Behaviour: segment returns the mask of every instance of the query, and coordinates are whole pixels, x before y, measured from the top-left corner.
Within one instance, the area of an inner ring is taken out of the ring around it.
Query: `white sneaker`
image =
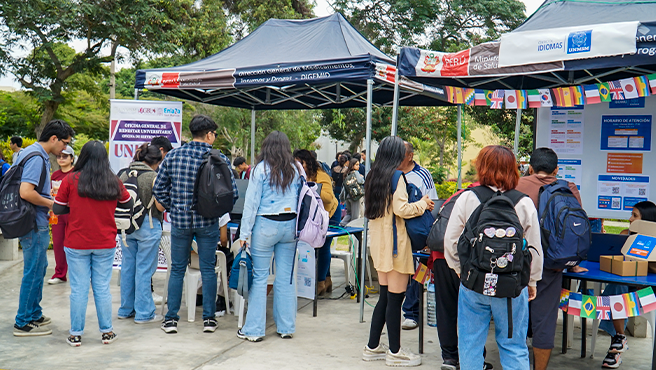
[[[160,323],[162,322],[164,318],[162,315],[156,314],[152,319],[143,321],[139,321],[135,320],[135,323],[138,324]]]
[[[154,292],[152,292],[152,294],[153,300],[155,305],[161,305],[163,302],[163,297]]]
[[[411,319],[407,319],[407,318],[403,321],[402,325],[402,329],[405,330],[410,330],[414,329],[418,327],[418,325],[417,321]]]
[[[398,353],[394,354],[389,349],[386,354],[386,365],[394,367],[403,367],[418,366],[422,364],[421,356],[413,353],[407,348],[401,348]]]
[[[51,278],[53,279],[49,279],[48,282],[49,285],[53,285],[63,283],[65,283],[65,281],[59,278]]]
[[[220,311],[216,311],[215,314],[216,317],[224,317],[226,313],[225,309]]]
[[[379,343],[378,347],[374,349],[370,349],[366,344],[363,351],[363,355],[362,357],[363,361],[369,361],[386,360],[386,354],[389,349],[387,345],[383,343]]]

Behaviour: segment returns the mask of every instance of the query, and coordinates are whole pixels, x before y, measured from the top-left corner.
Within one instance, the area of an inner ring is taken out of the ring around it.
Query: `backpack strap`
[[[509,198],[513,203],[516,206],[523,198],[527,197],[527,195],[517,190],[513,189],[509,190],[504,193],[503,194]]]
[[[488,187],[483,185],[479,185],[481,186],[478,186],[466,189],[462,192],[469,190],[473,191],[475,193],[481,204],[484,204],[496,194],[495,191]]]
[[[42,157],[40,153],[36,152],[31,152],[33,153],[30,153],[24,158],[19,162],[17,166],[24,167],[28,160],[32,158],[37,156],[41,158],[43,161],[43,165],[40,178],[39,183],[35,188],[35,190],[39,193],[41,193],[45,184],[46,178],[46,160]]]
[[[513,324],[512,305],[512,299],[511,297],[507,297],[507,303],[508,323],[508,339],[512,338],[513,328]]]
[[[391,185],[391,190],[392,196],[397,189],[398,181],[402,176],[407,185],[407,181],[403,172],[397,169],[392,176]],[[396,221],[396,216],[392,211],[393,225],[393,256],[396,257],[398,256],[398,241]]]

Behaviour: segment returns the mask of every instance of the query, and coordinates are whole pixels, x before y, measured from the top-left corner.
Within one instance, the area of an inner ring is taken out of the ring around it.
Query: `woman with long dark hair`
[[[245,325],[236,333],[239,338],[254,342],[262,341],[265,335],[266,321],[266,293],[271,257],[275,255],[274,308],[274,318],[277,328],[277,333],[283,338],[292,338],[295,328],[297,302],[295,280],[292,276],[296,249],[295,239],[298,198],[301,184],[299,175],[300,169],[292,154],[288,137],[280,131],[273,131],[263,141],[257,165],[251,172],[250,182],[246,194],[239,241],[242,247],[250,248],[253,264],[253,282],[249,292],[249,303]]]
[[[380,284],[380,295],[372,316],[369,340],[363,351],[363,361],[385,360],[388,366],[417,366],[421,364],[421,357],[400,346],[401,318],[401,309],[410,275],[415,272],[410,241],[406,231],[404,219],[422,215],[427,209],[431,210],[434,204],[427,195],[417,202],[408,203],[408,195],[404,176],[400,176],[394,193],[392,193],[392,178],[405,157],[405,142],[397,136],[390,136],[381,141],[373,164],[366,178],[365,185],[365,215],[369,220],[369,232],[371,236],[371,254]],[[379,341],[385,323],[387,326],[389,347]]]
[[[117,207],[131,209],[134,201],[119,179],[111,170],[105,145],[99,141],[90,141],[84,145],[71,174],[63,179],[57,194],[53,208],[55,214],[70,214],[64,242],[69,269],[70,289],[70,310],[71,324],[70,335],[67,339],[68,344],[75,347],[80,346],[85,324],[85,319],[90,283],[92,287],[101,335],[101,343],[108,344],[116,340],[117,336],[113,331],[112,322],[112,299],[109,287],[112,271],[117,231],[114,219],[114,212]]]
[[[363,175],[359,172],[360,166],[360,161],[356,158],[352,158],[348,163],[347,171],[344,174],[344,181],[341,193],[340,194],[340,200],[344,205],[346,210],[346,214],[340,223],[341,226],[345,226],[351,221],[360,218],[360,206],[361,198],[363,195],[361,191],[359,195],[351,195],[354,193],[350,190],[354,188],[362,190],[365,179]]]
[[[338,155],[336,160],[331,169],[334,189],[334,193],[336,197],[339,197],[343,186],[344,176],[348,169],[348,165],[349,159],[348,155],[344,152]]]
[[[329,213],[331,225],[338,225],[341,215],[338,208],[339,203],[333,192],[331,177],[325,172],[320,164],[314,157],[310,151],[304,149],[294,151],[294,157],[304,168],[308,181],[316,182],[322,185],[320,196],[325,210]],[[325,292],[332,293],[332,282],[330,274],[331,253],[330,248],[332,241],[332,237],[327,237],[323,246],[315,250],[317,257],[317,295],[321,295]]]
[[[130,177],[136,177],[139,190],[139,198],[142,203],[145,216],[140,228],[126,237],[127,245],[121,244],[122,255],[121,268],[121,305],[118,311],[118,319],[134,318],[135,323],[142,324],[146,323],[161,322],[163,317],[155,314],[155,305],[151,291],[151,278],[156,271],[159,246],[162,233],[162,222],[164,207],[156,201],[152,193],[153,184],[157,175],[155,171],[162,160],[162,153],[158,147],[149,143],[143,143],[135,152],[132,163],[120,176],[121,181],[125,182]]]

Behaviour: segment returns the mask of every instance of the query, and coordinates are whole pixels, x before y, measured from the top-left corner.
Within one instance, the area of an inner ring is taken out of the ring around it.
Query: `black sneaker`
[[[263,339],[263,337],[249,336],[246,335],[241,332],[241,329],[239,329],[237,333],[237,337],[241,339],[246,340],[252,342],[261,342]]]
[[[440,369],[443,370],[459,370],[459,361],[455,359],[444,359],[443,364],[442,364]]]
[[[626,336],[621,334],[616,334],[612,339],[610,347],[608,352],[611,353],[622,353],[628,350],[628,342]]]
[[[19,325],[14,324],[14,328],[13,335],[18,337],[39,336],[49,335],[52,334],[52,330],[38,325],[33,322],[21,327],[17,326]]]
[[[618,368],[621,364],[622,362],[620,353],[614,353],[608,352],[602,363],[602,367],[605,368]]]
[[[81,346],[81,336],[76,336],[70,335],[72,336],[67,337],[66,341],[69,345],[73,347],[77,347]]]
[[[113,332],[109,333],[103,333],[101,336],[101,340],[103,344],[109,344],[113,342],[117,339],[117,334]]]
[[[167,333],[169,334],[173,334],[177,333],[177,327],[178,321],[174,319],[169,319],[171,320],[165,320],[162,324],[161,329]]]
[[[494,368],[492,364],[487,362],[484,362],[484,370],[493,370]]]
[[[206,332],[210,333],[215,331],[217,329],[218,325],[217,320],[215,319],[206,319],[205,321],[204,319],[203,326],[204,326],[203,331]]]
[[[286,334],[281,333],[277,333],[280,338],[285,339],[291,339],[293,338],[293,334],[291,333],[284,333]]]

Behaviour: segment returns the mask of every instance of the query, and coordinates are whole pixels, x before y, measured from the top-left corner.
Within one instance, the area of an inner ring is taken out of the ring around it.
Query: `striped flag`
[[[558,88],[552,89],[556,102],[556,107],[571,107],[575,106],[574,94],[570,87],[564,87],[562,88]]]
[[[486,99],[486,91],[481,89],[475,89],[474,104],[476,106],[484,106],[488,105]]]
[[[528,107],[531,108],[540,108],[542,104],[541,103],[541,97],[540,93],[537,89],[535,90],[528,90],[527,93]]]
[[[548,89],[537,89],[540,94],[541,107],[552,107],[553,105],[553,101],[551,93],[552,92]]]
[[[613,320],[618,319],[623,319],[628,318],[628,316],[624,300],[622,295],[617,295],[615,296],[610,296],[611,308],[612,318]]]
[[[582,318],[596,319],[597,314],[596,307],[596,296],[582,295],[582,303],[581,314],[580,314]]]
[[[473,89],[465,88],[464,91],[464,101],[466,105],[473,106],[474,104],[475,94],[475,90]]]
[[[597,86],[599,90],[599,95],[602,102],[611,102],[610,87],[608,83],[600,83],[602,84],[597,84]]]
[[[643,313],[647,313],[656,309],[656,297],[651,287],[648,287],[637,291],[638,296],[641,304]]]
[[[600,296],[598,297],[597,298],[597,306],[596,304],[597,319],[605,320],[609,320],[611,319],[610,310],[610,298],[607,296]]]
[[[517,102],[517,104],[518,108],[522,109],[526,109],[527,107],[527,91],[525,90],[516,90]]]
[[[628,316],[630,317],[639,316],[640,314],[640,310],[639,299],[635,291],[630,293],[624,294],[621,296],[623,297]]]
[[[619,80],[619,82],[621,86],[624,93],[625,98],[628,99],[638,98],[639,96],[635,82],[633,78],[627,78],[625,79]]]
[[[389,65],[380,63],[376,63],[375,65],[376,75],[377,78],[393,83],[395,82],[395,79],[396,67]]]
[[[580,316],[581,312],[582,296],[582,294],[578,293],[570,292],[569,297],[568,314],[576,316]]]
[[[648,75],[645,77],[647,78],[649,82],[649,86],[652,94],[656,94],[656,73]]]
[[[508,109],[516,109],[518,108],[517,95],[517,90],[505,90],[504,94],[505,96],[505,108]]]
[[[586,100],[586,104],[596,104],[601,103],[601,99],[597,85],[593,84],[591,85],[585,85],[584,87]]]
[[[425,284],[430,274],[428,270],[427,266],[422,263],[419,263],[419,265],[417,269],[413,278],[413,279],[421,284]]]
[[[612,100],[623,100],[625,99],[624,95],[624,91],[620,82],[618,81],[609,81],[608,84],[610,89],[611,97]]]
[[[561,289],[560,299],[559,308],[565,312],[567,312],[567,309],[569,301],[569,295],[570,291],[566,289]]]
[[[495,90],[492,94],[491,99],[491,103],[490,108],[495,109],[501,109],[503,108],[504,98],[504,90]]]
[[[574,105],[578,106],[583,105],[585,104],[584,100],[584,96],[583,87],[581,86],[571,86],[570,89],[572,93]]]
[[[650,95],[649,82],[646,76],[637,76],[639,77],[634,77],[634,79],[638,94],[641,97],[645,97]]]

